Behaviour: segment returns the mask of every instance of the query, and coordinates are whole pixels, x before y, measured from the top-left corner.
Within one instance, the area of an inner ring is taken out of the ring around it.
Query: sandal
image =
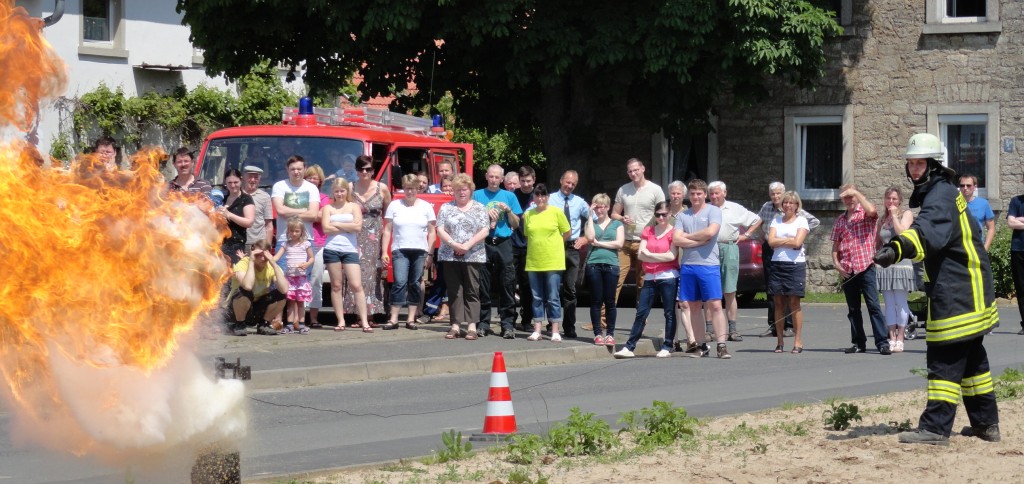
[[[355,329],[361,328],[361,325],[357,322],[356,322],[348,325],[348,327]]]
[[[362,332],[367,333],[373,333],[374,331],[374,329],[372,327],[368,326],[362,328]]]
[[[465,337],[466,340],[476,340],[478,337],[477,333],[475,330],[472,330],[468,331]]]
[[[294,332],[291,327],[287,326],[282,327],[278,332],[278,334],[284,335],[285,334],[291,334]]]
[[[395,330],[399,328],[399,323],[394,321],[390,321],[381,328],[384,330]]]
[[[803,348],[799,346],[795,346],[792,350],[791,353],[794,354],[798,354],[802,353],[803,349]]]
[[[782,353],[784,349],[784,346],[782,345],[777,345],[774,351],[774,353]]]
[[[308,327],[310,328],[319,329],[323,327],[322,323],[316,322],[311,322]]]
[[[408,322],[405,324],[405,328],[411,330],[418,330],[418,327],[417,323],[413,322]]]
[[[341,332],[346,330],[346,328],[343,323],[338,325],[333,328],[333,331],[337,332]]]
[[[455,339],[459,337],[460,337],[460,330],[456,329],[452,329],[445,335],[445,339]]]
[[[306,325],[300,325],[299,329],[298,329],[297,333],[302,335],[309,334],[310,330]]]
[[[369,321],[369,327],[372,328],[379,328],[380,326],[379,324],[371,321],[370,323]]]

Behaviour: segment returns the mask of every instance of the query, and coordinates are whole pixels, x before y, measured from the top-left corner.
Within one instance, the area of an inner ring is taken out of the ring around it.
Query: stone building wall
[[[1003,211],[1010,197],[1024,192],[1024,145],[1024,2],[1005,0],[1000,1],[1000,33],[924,34],[926,2],[897,0],[852,1],[852,25],[847,27],[847,33],[829,48],[831,64],[819,88],[810,93],[779,85],[768,102],[746,109],[723,105],[718,116],[719,172],[729,185],[730,199],[749,200],[753,211],[766,199],[767,183],[785,178],[784,112],[787,107],[821,105],[848,105],[852,107],[852,140],[852,170],[844,174],[844,181],[857,183],[868,198],[880,206],[883,191],[890,185],[901,186],[908,197],[911,187],[904,173],[902,154],[911,134],[928,131],[928,111],[938,104],[998,103],[999,133],[988,132],[988,136],[1013,140],[1013,151],[998,153],[999,175],[988,186],[998,188],[998,197],[989,196],[994,209]],[[835,290],[838,280],[831,260],[829,234],[834,219],[841,213],[842,205],[837,201],[808,201],[804,206],[823,222],[810,236],[808,286],[815,291]]]

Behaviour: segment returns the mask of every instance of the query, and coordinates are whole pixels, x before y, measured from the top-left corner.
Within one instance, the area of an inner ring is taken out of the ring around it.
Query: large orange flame
[[[179,339],[200,317],[214,309],[228,270],[218,248],[224,234],[201,207],[182,196],[163,194],[159,163],[167,155],[159,148],[143,150],[131,160],[132,170],[108,172],[94,156],[77,159],[69,172],[42,167],[40,153],[23,141],[0,144],[0,271],[5,279],[0,288],[0,370],[4,383],[0,392],[13,406],[22,431],[41,434],[35,440],[79,453],[110,448],[163,445],[172,433],[184,440],[207,429],[239,404],[241,387],[230,389],[230,403],[189,422],[190,430],[169,430],[172,420],[190,412],[175,405],[210,406],[208,399],[222,395],[194,361],[176,362]],[[41,36],[42,23],[4,0],[0,2],[0,125],[23,132],[33,125],[39,104],[58,95],[65,85],[63,64]],[[110,432],[133,433],[130,442],[105,443]],[[88,419],[105,412],[116,424]],[[174,395],[175,387],[190,396],[184,400]],[[42,428],[59,421],[60,429]]]

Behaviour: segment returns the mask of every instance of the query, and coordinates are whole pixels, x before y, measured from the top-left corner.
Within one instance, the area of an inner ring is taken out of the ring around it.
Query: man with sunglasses
[[[959,189],[963,196],[967,202],[967,208],[977,221],[982,231],[982,235],[986,252],[989,250],[995,235],[995,224],[994,213],[989,203],[986,199],[977,196],[978,180],[977,176],[965,173],[959,176]]]
[[[696,328],[704,322],[704,312],[700,303],[710,312],[715,338],[717,342],[717,356],[721,359],[730,359],[731,355],[727,349],[726,341],[728,337],[726,319],[722,303],[723,298],[718,237],[722,224],[722,212],[719,207],[706,203],[707,183],[699,178],[690,181],[687,188],[691,207],[677,216],[673,238],[673,244],[684,249],[680,269],[678,295],[677,299],[689,303],[691,323]],[[700,350],[692,344],[685,352],[692,355]],[[671,304],[667,301],[662,304]]]

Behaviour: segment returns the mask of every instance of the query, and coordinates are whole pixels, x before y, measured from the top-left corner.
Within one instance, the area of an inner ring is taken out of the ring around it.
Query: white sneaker
[[[554,342],[561,342],[562,340],[562,338],[560,334],[556,332],[551,337],[551,341]]]
[[[661,349],[655,356],[658,358],[666,358],[671,356],[671,352],[669,350],[665,349]]]
[[[903,352],[904,350],[904,342],[902,341],[897,341],[893,350],[895,352]]]
[[[538,332],[534,332],[526,339],[529,341],[537,341],[541,339],[541,334]]]
[[[621,359],[626,359],[635,357],[634,353],[627,348],[623,347],[622,349],[617,352],[613,353],[614,358]]]

